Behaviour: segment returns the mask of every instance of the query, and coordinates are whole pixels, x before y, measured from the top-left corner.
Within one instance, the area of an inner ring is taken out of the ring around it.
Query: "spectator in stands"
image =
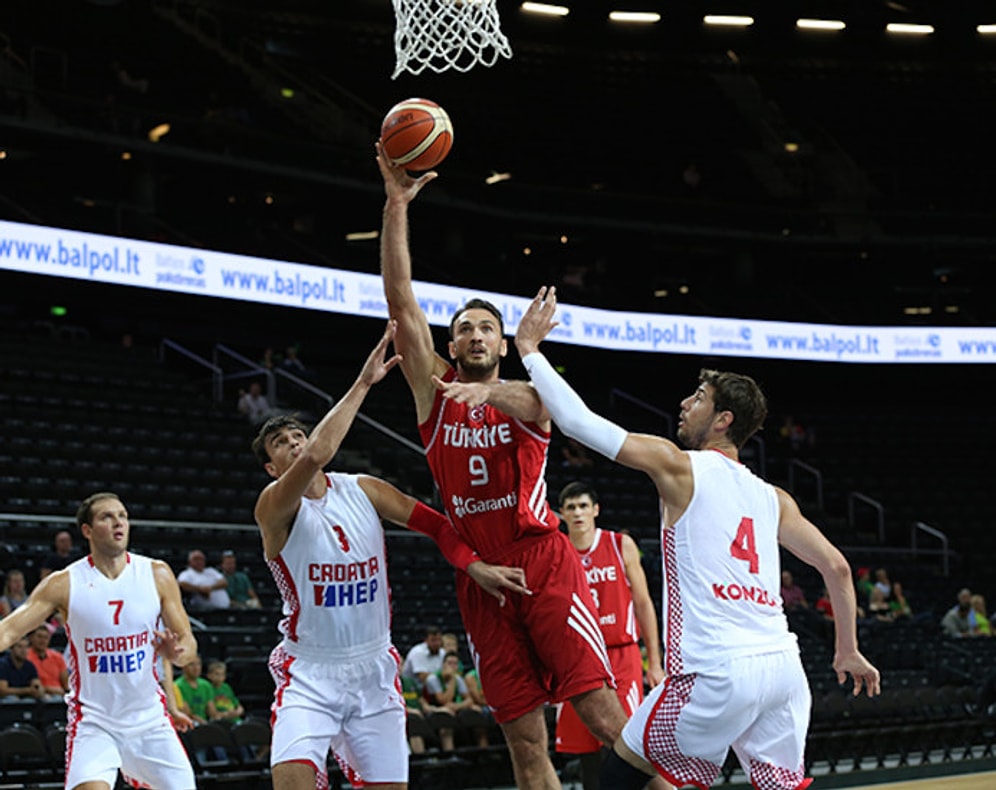
[[[206,676],[213,690],[213,695],[211,699],[213,706],[212,721],[220,721],[227,724],[236,724],[242,721],[245,710],[231,686],[227,681],[227,668],[225,662],[217,659],[208,662]]]
[[[783,607],[786,612],[793,612],[808,609],[809,605],[804,592],[800,586],[795,583],[792,573],[784,569],[781,574],[781,585],[780,592],[783,604]]]
[[[456,651],[445,652],[440,670],[429,674],[426,680],[426,691],[431,704],[455,714],[459,710],[477,707],[471,698],[464,678],[460,672],[460,658]]]
[[[856,571],[856,578],[855,585],[858,602],[858,604],[867,607],[874,584],[871,579],[871,573],[869,568],[865,567],[859,567]]]
[[[875,572],[875,578],[874,587],[880,590],[886,600],[890,600],[892,593],[892,584],[889,578],[887,570],[884,568],[878,568]]]
[[[268,346],[263,350],[259,364],[261,367],[271,371],[277,367],[279,360],[272,346]]]
[[[991,622],[987,614],[985,598],[980,594],[973,594],[970,600],[972,610],[970,614],[970,619],[973,623],[974,631],[976,635],[983,636],[992,636],[992,631]]]
[[[205,553],[197,548],[188,552],[188,567],[178,574],[177,580],[184,595],[188,608],[192,610],[202,610],[227,609],[230,605],[230,599],[227,590],[227,578],[215,568],[207,567]]]
[[[426,627],[424,640],[411,648],[407,654],[402,666],[402,676],[411,678],[417,682],[420,689],[424,693],[428,677],[442,668],[443,661],[445,654],[442,647],[442,633],[440,628],[434,625],[430,625]]]
[[[459,637],[456,633],[450,632],[442,633],[441,639],[443,654],[452,652],[460,654],[460,644]],[[464,666],[462,660],[460,660],[460,668],[461,676],[464,672]]]
[[[972,594],[969,588],[962,588],[958,594],[958,603],[943,616],[941,626],[945,635],[955,638],[961,638],[974,636],[970,614],[972,613],[971,598]]]
[[[273,411],[271,405],[262,391],[262,384],[258,381],[252,381],[248,390],[239,390],[239,398],[237,406],[239,412],[245,416],[254,425],[260,424],[271,415]]]
[[[215,691],[211,683],[201,676],[202,664],[200,657],[196,657],[183,666],[181,676],[177,678],[174,685],[179,696],[180,709],[198,725],[203,724],[216,717],[216,711],[214,707],[214,699]]]
[[[867,620],[874,622],[892,622],[894,618],[890,604],[881,588],[876,586],[872,589],[867,612]]]
[[[261,605],[260,600],[252,585],[247,573],[238,569],[236,555],[233,550],[229,549],[222,552],[220,570],[227,583],[227,591],[230,601],[230,607],[234,609],[258,609]]]
[[[25,576],[21,569],[12,569],[7,572],[3,589],[3,594],[0,598],[0,618],[5,617],[27,600],[28,594]]]
[[[286,347],[285,354],[280,364],[283,370],[292,375],[308,380],[313,379],[313,373],[303,362],[299,356],[299,348],[295,343]]]
[[[66,661],[61,653],[49,648],[51,640],[51,633],[46,625],[41,625],[29,634],[28,638],[30,647],[27,658],[36,667],[41,684],[47,700],[52,701],[60,700],[69,690],[69,675]]]
[[[45,694],[38,676],[37,668],[28,660],[29,642],[27,638],[22,638],[12,644],[6,655],[0,658],[0,702],[15,702],[25,699],[39,700],[44,698]]]
[[[42,563],[39,572],[39,576],[42,580],[51,573],[65,568],[78,557],[78,553],[74,550],[72,534],[67,530],[61,530],[53,537],[53,550],[46,557]]]
[[[912,618],[912,610],[905,596],[903,588],[901,583],[897,581],[892,583],[891,595],[889,597],[889,602],[892,613],[894,619],[908,619]]]

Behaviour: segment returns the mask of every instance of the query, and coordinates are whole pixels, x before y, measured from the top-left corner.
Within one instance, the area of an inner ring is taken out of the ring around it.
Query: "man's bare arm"
[[[437,376],[433,376],[433,383],[446,397],[471,406],[481,405],[486,403],[512,417],[541,425],[544,429],[548,429],[550,415],[535,388],[530,382],[515,380],[503,380],[487,382],[469,382],[455,381],[445,382]]]
[[[834,613],[835,635],[835,649],[834,666],[840,683],[844,683],[849,673],[854,679],[853,693],[858,696],[863,688],[870,697],[880,693],[880,676],[878,670],[859,652],[856,628],[856,598],[851,569],[845,557],[800,511],[794,499],[783,490],[777,489],[780,507],[779,542],[789,551],[818,570],[824,581]]]
[[[647,680],[652,688],[664,680],[665,674],[662,664],[661,645],[656,610],[648,586],[640,557],[639,549],[634,540],[623,534],[622,541],[624,566],[633,599],[635,617],[639,626],[641,638],[647,651]]]
[[[183,606],[179,586],[171,568],[165,562],[153,560],[153,573],[160,600],[161,613],[165,630],[154,634],[153,638],[156,650],[162,657],[164,662],[169,662],[178,666],[184,666],[197,656],[197,646],[187,614]]]
[[[391,164],[377,143],[377,162],[384,181],[386,197],[382,221],[381,248],[381,270],[385,295],[389,308],[389,314],[398,324],[395,347],[403,357],[401,368],[415,399],[418,422],[422,422],[430,412],[434,396],[431,375],[443,375],[448,366],[447,362],[435,352],[433,339],[429,323],[414,294],[412,282],[412,265],[409,244],[408,206],[422,188],[437,176],[435,172],[425,173],[417,179],[411,177],[403,167],[396,167]]]
[[[42,625],[56,612],[64,616],[68,608],[69,588],[69,580],[67,572],[63,570],[50,574],[37,585],[24,603],[0,621],[0,652],[5,651],[22,637]]]

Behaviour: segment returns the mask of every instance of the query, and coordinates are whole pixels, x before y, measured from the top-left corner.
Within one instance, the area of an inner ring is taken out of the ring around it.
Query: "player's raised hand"
[[[415,178],[402,166],[393,165],[383,149],[381,142],[377,141],[375,145],[377,163],[384,180],[386,196],[390,199],[397,199],[407,203],[414,199],[420,190],[439,175],[436,171],[428,171]]]
[[[158,654],[165,660],[174,664],[184,651],[183,647],[179,645],[179,639],[177,634],[168,628],[161,630],[154,630],[152,643],[155,651]]]
[[[383,335],[368,357],[359,375],[359,379],[369,385],[375,384],[383,379],[389,371],[402,360],[402,356],[397,353],[385,360],[385,355],[389,344],[393,341],[397,328],[397,321],[392,319],[388,321]]]
[[[487,592],[499,600],[499,606],[504,606],[506,602],[505,590],[525,595],[532,595],[532,591],[527,587],[524,570],[516,567],[493,565],[480,561],[474,561],[467,568],[467,574]]]
[[[848,673],[854,681],[853,696],[859,696],[863,688],[868,697],[873,697],[879,695],[881,691],[880,682],[880,672],[860,653],[856,651],[854,653],[844,656],[836,656],[833,665],[837,675],[838,683],[842,685],[846,682]]]
[[[539,350],[539,344],[560,323],[553,319],[556,311],[556,288],[552,286],[548,288],[545,286],[540,288],[519,323],[515,337],[515,343],[521,357]]]

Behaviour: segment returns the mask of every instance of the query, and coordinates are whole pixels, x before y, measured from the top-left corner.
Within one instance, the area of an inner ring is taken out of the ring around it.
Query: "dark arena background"
[[[439,101],[454,122],[454,149],[410,210],[416,279],[527,298],[552,283],[565,303],[615,311],[910,330],[994,327],[996,76],[996,6],[982,1],[860,0],[739,3],[643,0],[624,10],[658,12],[659,22],[639,25],[609,21],[610,2],[569,2],[566,17],[535,15],[516,2],[496,3],[513,55],[488,66],[393,78],[395,18],[389,0],[3,0],[0,17],[0,255],[9,227],[40,226],[377,275],[383,187],[372,150],[386,109],[412,95]],[[861,647],[883,672],[883,695],[875,702],[852,700],[836,684],[826,623],[793,617],[815,700],[806,761],[817,788],[923,780],[912,787],[996,787],[996,639],[944,637],[939,622],[964,587],[996,604],[996,507],[990,490],[996,418],[991,405],[995,358],[936,364],[772,360],[615,350],[549,342],[545,350],[595,409],[630,429],[671,435],[681,399],[694,390],[699,367],[725,367],[755,376],[770,398],[768,423],[746,450],[746,463],[795,495],[810,518],[845,552],[854,569],[882,570],[902,587],[912,613],[892,621],[861,618]],[[267,479],[248,449],[254,429],[236,407],[240,391],[256,380],[279,409],[317,416],[347,388],[384,325],[370,318],[13,271],[0,257],[0,572],[23,569],[30,589],[57,530],[71,527],[77,502],[95,490],[118,491],[133,518],[132,548],[183,569],[189,549],[203,548],[212,566],[231,547],[263,600],[261,609],[207,613],[196,623],[201,656],[226,660],[230,681],[256,724],[267,724],[272,686],[265,659],[278,638],[279,596],[262,558],[252,504]],[[411,398],[399,372],[372,391],[333,466],[382,476],[430,504],[440,505],[419,447]],[[404,654],[432,623],[459,634],[465,664],[469,659],[447,565],[420,536],[388,530],[395,643]],[[659,508],[648,480],[599,458],[580,471],[562,463],[565,438],[554,430],[548,474],[551,501],[566,482],[583,475],[601,492],[604,526],[628,529],[640,543],[653,598],[659,602]],[[0,704],[0,785],[62,786],[59,738],[65,704]],[[430,729],[425,753],[411,755],[412,788],[506,787],[512,774],[497,730],[483,749],[466,733],[445,753]],[[269,787],[265,745],[226,746],[224,759],[203,760],[195,729],[188,745],[201,786]],[[814,604],[822,592],[818,574],[787,555],[783,561]],[[564,785],[580,787],[576,762],[553,755]],[[746,27],[705,25],[710,13],[749,15]],[[843,30],[799,28],[799,18],[842,20]],[[732,758],[720,781],[731,788],[746,781]],[[524,375],[513,347],[502,369],[508,379]],[[26,730],[38,733],[36,753],[15,751]],[[279,366],[293,346],[306,370]],[[933,26],[892,33],[887,24]],[[272,370],[261,365],[268,347],[278,362]]]

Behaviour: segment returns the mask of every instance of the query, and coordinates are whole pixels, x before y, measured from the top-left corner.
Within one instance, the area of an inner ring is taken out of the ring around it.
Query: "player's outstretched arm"
[[[528,422],[543,423],[550,421],[550,415],[531,382],[511,380],[501,380],[485,382],[464,382],[455,379],[447,382],[438,376],[432,376],[434,386],[443,393],[445,397],[472,407],[487,403],[506,414]]]
[[[0,621],[0,652],[5,651],[22,637],[44,624],[56,611],[65,616],[68,607],[69,585],[68,573],[64,570],[51,573],[36,586],[24,603]]]
[[[526,585],[524,572],[521,568],[493,565],[483,562],[459,534],[446,517],[383,480],[365,475],[359,477],[359,484],[382,519],[424,534],[433,539],[448,562],[455,567],[464,571],[487,592],[497,598],[503,606],[505,601],[504,591],[526,594],[532,594]]]
[[[779,541],[786,549],[818,570],[823,578],[834,612],[835,636],[835,656],[833,664],[840,683],[844,683],[848,674],[853,677],[855,697],[863,690],[871,697],[880,693],[880,673],[859,651],[856,625],[857,607],[851,568],[843,554],[803,515],[794,499],[785,491],[777,489],[780,506]]]
[[[434,392],[430,377],[434,374],[442,375],[449,365],[435,353],[433,339],[429,323],[414,294],[412,283],[412,264],[409,243],[408,206],[422,188],[438,174],[430,171],[415,179],[404,168],[392,165],[378,142],[376,146],[378,166],[384,181],[386,197],[382,221],[381,246],[381,270],[384,290],[391,317],[399,323],[394,345],[403,357],[402,370],[415,397],[419,422],[427,416],[431,408]]]
[[[153,643],[158,654],[162,656],[164,662],[169,662],[178,666],[184,666],[197,656],[197,642],[193,635],[188,616],[183,606],[180,589],[172,570],[168,564],[159,560],[153,560],[153,572],[156,586],[160,599],[161,615],[165,628],[153,634]]]
[[[255,508],[255,517],[264,534],[264,542],[281,543],[276,531],[287,528],[299,508],[301,499],[315,475],[331,461],[349,430],[369,389],[384,378],[401,359],[398,354],[385,358],[388,346],[394,338],[397,324],[392,320],[388,324],[381,338],[369,355],[356,379],[349,389],[312,431],[300,453],[288,469],[261,492]]]

